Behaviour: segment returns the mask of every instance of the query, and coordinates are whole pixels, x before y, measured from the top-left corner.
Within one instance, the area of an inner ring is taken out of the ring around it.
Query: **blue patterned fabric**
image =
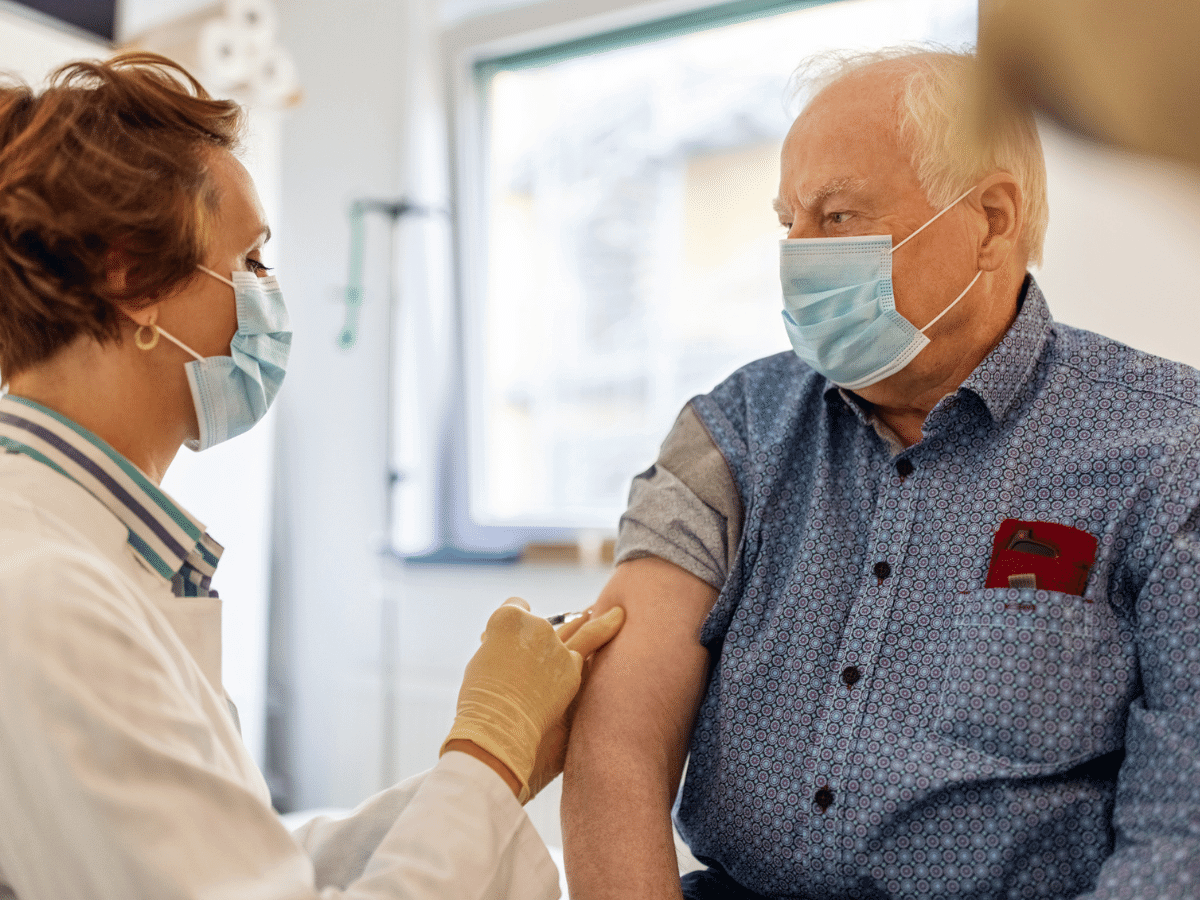
[[[1198,372],[1052,321],[1041,292],[1030,279],[1020,314],[1004,340],[956,393],[943,399],[927,418],[923,441],[894,457],[856,402],[787,352],[746,366],[693,406],[729,464],[745,507],[745,526],[733,569],[703,630],[715,664],[692,738],[688,775],[676,810],[677,824],[697,857],[713,859],[741,884],[766,896],[814,898],[1074,898],[1092,889],[1103,898],[1200,898],[1200,423]],[[1091,532],[1100,544],[1084,597],[1034,590],[984,589],[994,533],[1006,517],[1061,523]]]

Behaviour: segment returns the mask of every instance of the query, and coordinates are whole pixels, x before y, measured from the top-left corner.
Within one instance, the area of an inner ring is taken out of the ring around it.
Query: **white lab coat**
[[[345,821],[315,820],[292,836],[271,809],[266,784],[241,742],[220,684],[220,600],[176,598],[164,578],[150,571],[127,542],[127,529],[89,491],[25,455],[0,453],[0,899],[73,900],[200,898],[207,900],[273,900],[277,898],[558,898],[558,872],[523,810],[497,774],[467,755],[450,752],[430,771],[373,797]]]

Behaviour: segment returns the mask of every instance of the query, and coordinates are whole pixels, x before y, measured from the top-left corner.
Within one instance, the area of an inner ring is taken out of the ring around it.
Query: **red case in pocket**
[[[1073,527],[1053,522],[1031,522],[1005,518],[997,531],[993,544],[993,551],[985,588],[1006,587],[1035,588],[1082,596],[1096,555],[1097,539],[1089,533]]]

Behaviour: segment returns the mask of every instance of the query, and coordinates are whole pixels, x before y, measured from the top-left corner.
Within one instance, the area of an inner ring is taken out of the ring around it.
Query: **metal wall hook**
[[[401,218],[410,215],[430,216],[435,215],[449,215],[449,211],[443,208],[416,204],[403,197],[395,200],[375,198],[361,198],[352,202],[349,212],[350,228],[349,271],[344,296],[346,311],[344,324],[337,337],[337,345],[346,352],[357,343],[359,315],[364,298],[363,279],[365,248],[365,218],[368,213],[378,213],[390,218],[393,231]]]

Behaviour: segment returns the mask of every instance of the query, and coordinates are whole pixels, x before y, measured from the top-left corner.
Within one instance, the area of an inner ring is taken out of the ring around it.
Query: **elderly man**
[[[680,831],[707,870],[685,877],[681,894],[690,898],[1078,898],[1195,898],[1200,890],[1200,395],[1196,371],[1054,322],[1026,266],[1038,262],[1046,218],[1044,168],[1031,121],[1004,123],[983,151],[963,137],[970,56],[898,52],[835,62],[785,140],[777,208],[788,238],[780,247],[786,326],[796,352],[754,362],[684,409],[653,467],[635,480],[618,545],[618,566],[597,606],[625,606],[627,626],[598,661],[576,717],[564,788],[564,834],[572,899],[681,897],[669,817],[686,755],[691,759],[675,813]]]

